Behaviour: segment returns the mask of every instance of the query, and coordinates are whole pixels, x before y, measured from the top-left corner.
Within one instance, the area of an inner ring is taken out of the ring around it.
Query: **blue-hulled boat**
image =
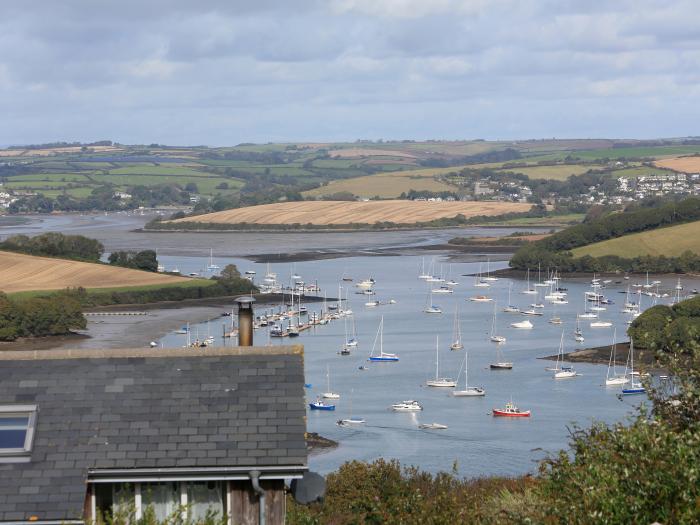
[[[631,383],[629,387],[622,389],[622,395],[635,395],[647,393],[644,387],[639,381],[635,382],[635,378],[636,374],[634,370],[634,350],[633,341],[630,337],[630,371]]]
[[[315,402],[309,403],[310,410],[316,410],[335,411],[335,405],[327,403],[325,403],[322,399],[318,398]]]
[[[397,354],[389,353],[385,353],[383,350],[383,317],[382,315],[378,331],[377,336],[375,336],[375,340],[368,360],[372,362],[395,362],[400,360]],[[379,355],[374,355],[377,339],[379,339],[380,344]]]

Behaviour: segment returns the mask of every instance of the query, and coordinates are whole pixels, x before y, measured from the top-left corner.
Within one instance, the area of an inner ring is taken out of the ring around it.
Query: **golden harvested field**
[[[562,180],[566,180],[571,175],[579,175],[588,171],[592,167],[581,165],[575,165],[531,166],[520,168],[505,168],[504,171],[510,171],[527,175],[530,179]]]
[[[0,251],[0,290],[7,293],[40,290],[58,290],[70,287],[99,288],[109,288],[154,285],[168,285],[191,282],[191,279],[98,264],[34,256],[10,252]]]
[[[687,250],[700,254],[700,221],[694,222],[627,235],[621,237],[600,242],[572,250],[574,256],[579,257],[586,255],[597,257],[607,255],[616,255],[628,258],[645,255],[657,256],[661,255],[672,256],[679,256]]]
[[[680,172],[689,173],[700,173],[700,157],[696,156],[691,156],[687,157],[683,157],[669,158],[655,161],[654,164],[658,167],[665,168]]]
[[[396,200],[359,202],[355,201],[312,201],[276,203],[229,210],[176,220],[171,222],[199,222],[233,224],[247,223],[252,224],[295,224],[334,225],[354,223],[372,224],[385,221],[404,224],[429,221],[442,218],[452,218],[459,214],[469,217],[477,215],[499,215],[510,212],[523,212],[529,210],[532,205],[523,203],[489,202],[436,202]]]

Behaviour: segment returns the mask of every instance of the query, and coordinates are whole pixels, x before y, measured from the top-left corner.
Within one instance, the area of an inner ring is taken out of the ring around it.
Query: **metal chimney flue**
[[[255,301],[254,297],[245,296],[235,299],[235,301],[238,305],[238,342],[239,346],[253,346],[253,321],[254,317],[253,312],[253,304]]]

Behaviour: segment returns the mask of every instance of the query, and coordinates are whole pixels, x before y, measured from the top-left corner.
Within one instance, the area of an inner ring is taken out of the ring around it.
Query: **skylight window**
[[[0,462],[3,457],[10,456],[27,455],[31,450],[36,418],[36,406],[32,405],[0,405]]]

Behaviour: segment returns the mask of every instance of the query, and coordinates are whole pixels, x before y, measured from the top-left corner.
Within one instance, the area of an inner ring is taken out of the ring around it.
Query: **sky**
[[[108,139],[127,144],[232,145],[243,142],[335,141],[408,139],[649,138],[700,135],[700,4],[693,0],[173,0],[0,0],[0,145]]]

